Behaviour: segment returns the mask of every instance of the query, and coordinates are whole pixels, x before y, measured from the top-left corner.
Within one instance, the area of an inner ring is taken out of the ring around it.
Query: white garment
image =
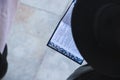
[[[6,40],[8,33],[10,29],[11,24],[16,11],[17,7],[18,0],[0,0],[0,52],[2,53],[4,49],[5,43],[6,45]]]

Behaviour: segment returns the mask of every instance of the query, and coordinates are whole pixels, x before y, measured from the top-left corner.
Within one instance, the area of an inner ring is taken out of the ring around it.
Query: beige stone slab
[[[25,6],[27,5],[20,4],[18,8],[18,9],[15,20],[14,21],[13,27],[11,28],[12,32],[11,30],[8,40],[9,55],[8,56],[9,65],[8,72],[4,79],[2,80],[33,80],[33,79],[36,74],[36,73],[39,69],[41,63],[43,59],[45,54],[46,54],[45,51],[47,46],[46,45],[51,35],[54,30],[55,26],[59,20],[59,18],[57,16],[47,13],[43,11],[40,11],[31,7]]]
[[[37,74],[35,79],[33,80],[66,80],[67,77],[70,76],[70,75],[74,70],[80,66],[82,66],[78,64],[71,60],[67,58],[61,54],[53,50],[48,48],[47,50],[46,48],[46,54],[42,63],[38,72],[38,74]]]
[[[28,6],[21,4],[23,5],[20,5],[18,10],[16,18],[15,25],[19,25],[17,26],[22,27],[20,30],[16,28],[18,30],[13,30],[17,32],[18,31],[23,31],[28,33],[39,38],[39,39],[43,41],[43,40],[48,41],[53,32],[56,27],[58,23],[61,18],[60,16],[55,15],[42,11],[38,10]]]
[[[28,34],[23,32],[21,32],[23,33],[19,32],[15,34],[11,36],[11,37],[8,44],[9,52],[8,58],[9,66],[8,70],[7,75],[6,75],[4,80],[33,80],[34,76],[36,75],[36,71],[38,70],[44,56],[44,53],[45,47],[41,47],[42,45],[40,43],[39,39]]]
[[[63,15],[63,14],[68,7],[72,1],[73,0],[21,0],[21,2],[30,6],[43,10],[47,11],[51,13],[53,13],[59,15]]]

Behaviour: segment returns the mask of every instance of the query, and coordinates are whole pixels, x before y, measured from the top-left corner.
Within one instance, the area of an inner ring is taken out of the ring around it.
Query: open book
[[[56,29],[50,39],[47,45],[48,46],[57,51],[66,56],[72,60],[80,64],[82,64],[83,60],[84,60],[77,48],[74,41],[72,36],[71,25],[71,18],[72,12],[75,2],[74,0],[70,6],[61,20],[58,24],[58,25]]]

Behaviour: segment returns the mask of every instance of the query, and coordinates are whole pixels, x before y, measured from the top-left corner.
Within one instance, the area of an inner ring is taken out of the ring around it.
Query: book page
[[[61,21],[58,25],[57,29],[56,30],[51,38],[51,39],[48,44],[48,46],[49,46],[56,50],[57,51],[58,51],[64,55],[75,61],[80,64],[82,64],[83,60],[83,58],[77,48],[73,39],[71,28],[71,18],[72,12],[74,5],[74,3],[72,3],[72,4],[67,12]]]

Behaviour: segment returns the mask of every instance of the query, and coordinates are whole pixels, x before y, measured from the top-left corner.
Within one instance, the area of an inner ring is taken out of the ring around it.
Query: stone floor
[[[18,8],[14,22],[8,40],[9,53],[8,57],[9,63],[9,68],[7,73],[3,80],[66,80],[66,79],[74,70],[80,66],[80,65],[69,59],[57,52],[46,46],[47,43],[53,32],[56,27],[56,26],[68,7],[72,1],[73,0],[21,0],[19,5]]]

